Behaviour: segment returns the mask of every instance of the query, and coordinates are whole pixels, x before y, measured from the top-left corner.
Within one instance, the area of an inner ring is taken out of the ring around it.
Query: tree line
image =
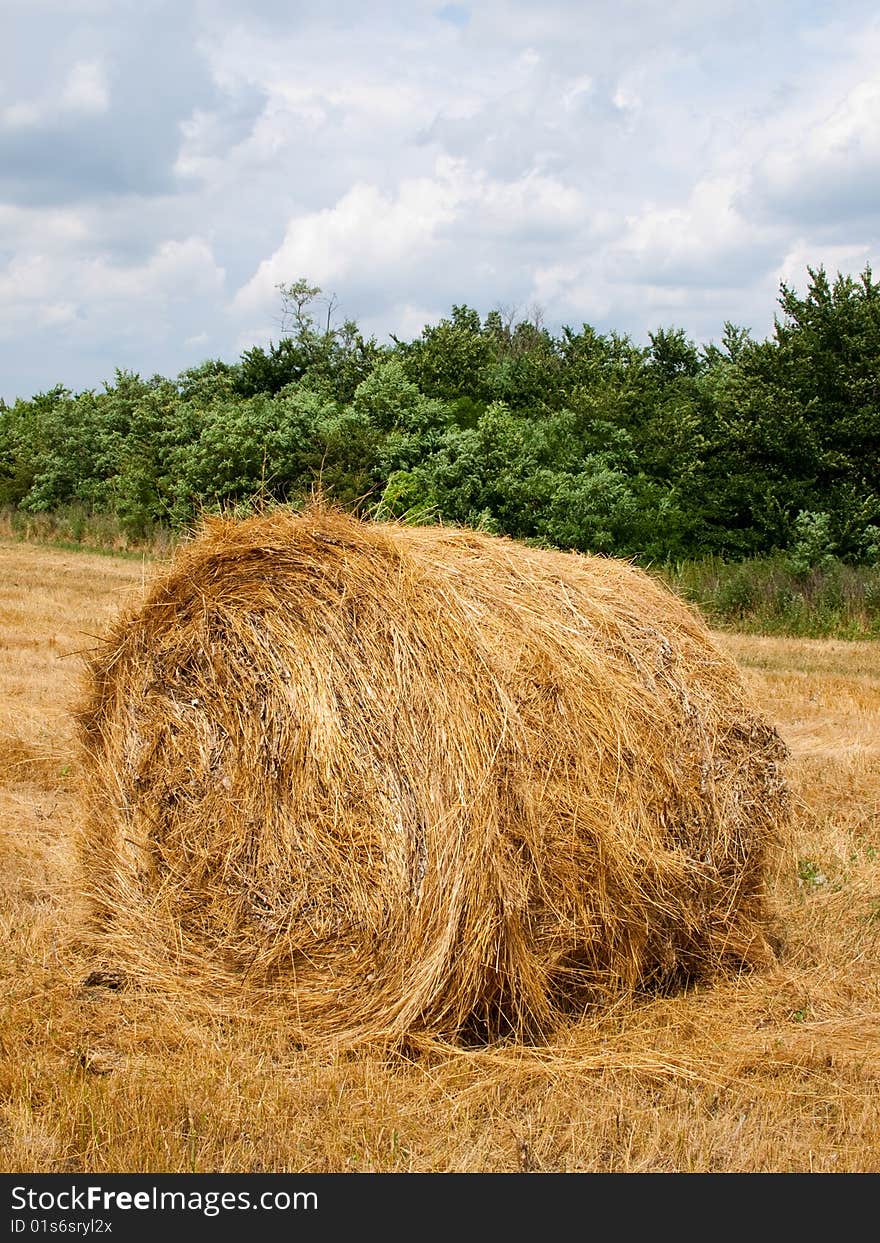
[[[552,546],[663,561],[711,555],[733,561],[783,550],[807,568],[828,559],[874,563],[880,558],[880,287],[869,267],[857,278],[810,268],[806,293],[782,283],[772,336],[759,342],[744,328],[726,322],[720,342],[699,348],[681,328],[659,328],[644,346],[617,332],[601,333],[587,325],[550,332],[539,320],[460,306],[412,340],[379,344],[351,322],[333,323],[334,302],[304,280],[280,287],[285,320],[280,340],[249,349],[234,364],[212,359],[173,378],[119,372],[101,389],[73,393],[61,385],[0,409],[0,504],[31,514],[77,504],[90,513],[112,514],[131,538],[147,538],[157,525],[184,528],[204,509],[233,506],[255,497],[297,503],[319,484],[326,497],[372,515],[471,525]]]

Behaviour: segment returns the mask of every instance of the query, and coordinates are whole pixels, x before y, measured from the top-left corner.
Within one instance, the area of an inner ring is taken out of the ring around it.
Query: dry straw
[[[282,510],[245,520],[212,519],[154,583],[145,601],[122,616],[91,661],[80,725],[87,756],[89,811],[80,852],[102,956],[143,981],[240,1002],[259,996],[283,999],[302,1038],[391,1039],[419,1033],[456,1040],[546,1037],[562,1017],[633,994],[767,961],[765,872],[787,810],[780,739],[750,708],[736,669],[688,607],[649,577],[619,561],[527,548],[504,539],[458,530],[367,524],[317,505],[297,516]]]

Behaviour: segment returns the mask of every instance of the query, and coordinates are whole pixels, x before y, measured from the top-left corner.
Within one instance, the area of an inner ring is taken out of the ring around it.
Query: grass
[[[137,557],[163,555],[173,547],[177,538],[167,526],[154,525],[147,528],[130,529],[112,514],[93,514],[80,504],[71,504],[50,512],[31,513],[9,505],[0,506],[0,539],[20,541],[47,545],[64,550]]]
[[[880,638],[880,566],[852,566],[832,558],[824,565],[805,570],[794,569],[784,554],[731,563],[712,557],[656,567],[661,577],[700,608],[714,625],[748,633],[774,633],[805,637]]]
[[[81,651],[131,592],[138,593],[150,568],[125,560],[6,542],[0,545],[0,1135],[0,1168],[6,1171],[878,1171],[880,1155],[880,643],[719,634],[743,669],[752,693],[790,744],[798,813],[774,885],[781,941],[777,967],[677,996],[652,998],[570,1024],[547,1046],[529,1049],[511,1045],[465,1052],[439,1045],[409,1056],[294,1047],[269,1017],[236,1021],[208,1017],[179,999],[83,985],[89,966],[77,941],[81,915],[71,839],[78,818],[78,762],[68,710]]]

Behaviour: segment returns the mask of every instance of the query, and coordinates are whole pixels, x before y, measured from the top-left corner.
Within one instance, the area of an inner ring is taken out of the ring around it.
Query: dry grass
[[[91,966],[76,938],[81,918],[72,845],[77,826],[76,743],[68,711],[78,661],[66,654],[89,645],[143,575],[139,564],[22,545],[0,545],[0,960],[3,1000],[0,1018],[0,1165],[5,1170],[415,1170],[879,1170],[880,1149],[880,644],[717,636],[741,666],[758,701],[792,747],[797,815],[794,834],[773,884],[786,941],[777,967],[700,986],[683,995],[626,1002],[602,1017],[570,1024],[550,1046],[462,1050],[438,1045],[421,1056],[299,1048],[269,1019],[201,1017],[183,999],[81,984]]]
[[[317,505],[298,515],[281,509],[243,521],[213,519],[153,583],[146,599],[124,613],[90,661],[82,722],[90,813],[80,852],[96,930],[96,953],[129,978],[175,988],[227,1012],[261,1000],[283,1007],[299,1041],[550,1037],[563,1015],[768,961],[765,877],[789,804],[778,766],[785,748],[747,702],[736,668],[684,604],[645,575],[622,562],[542,551],[474,532],[365,523]]]

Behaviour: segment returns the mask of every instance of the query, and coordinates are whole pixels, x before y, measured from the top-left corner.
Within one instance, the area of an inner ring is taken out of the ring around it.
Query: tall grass
[[[784,553],[730,564],[716,557],[672,563],[652,569],[687,599],[698,605],[713,626],[751,633],[784,634],[802,637],[880,638],[880,566],[853,566],[828,557],[823,564],[801,572],[792,566]]]
[[[130,529],[113,514],[93,512],[80,503],[70,503],[53,511],[32,513],[9,505],[0,507],[0,538],[41,543],[107,553],[148,553],[161,556],[170,551],[178,537],[167,527],[159,524],[153,524],[136,532]]]

